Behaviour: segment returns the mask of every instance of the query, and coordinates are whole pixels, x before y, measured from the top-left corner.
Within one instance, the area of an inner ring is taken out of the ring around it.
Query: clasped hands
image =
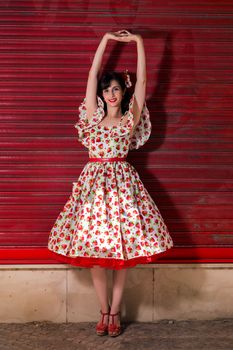
[[[126,30],[120,30],[116,32],[107,32],[105,35],[107,39],[112,39],[117,41],[126,42],[135,41],[142,37],[140,36],[142,35],[134,34],[133,34]]]

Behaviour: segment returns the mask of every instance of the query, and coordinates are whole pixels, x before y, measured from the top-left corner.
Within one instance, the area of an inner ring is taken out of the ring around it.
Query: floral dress
[[[59,214],[51,230],[48,240],[48,248],[55,259],[59,261],[82,267],[92,267],[96,265],[115,270],[156,261],[157,255],[173,247],[173,241],[158,208],[142,182],[136,169],[126,160],[109,162],[102,159],[102,161],[87,162],[78,178],[73,184],[71,193],[62,210]],[[101,98],[97,94],[97,108],[89,122],[86,115],[85,97],[79,108],[79,121],[74,125],[77,130],[79,140],[89,151],[89,158],[125,158],[130,150],[139,148],[148,140],[151,133],[151,125],[149,112],[145,102],[141,113],[140,120],[132,135],[131,131],[134,124],[133,109],[134,93],[130,99],[129,110],[123,115],[127,114],[127,122],[116,126],[106,126],[99,124],[105,115],[104,104]]]

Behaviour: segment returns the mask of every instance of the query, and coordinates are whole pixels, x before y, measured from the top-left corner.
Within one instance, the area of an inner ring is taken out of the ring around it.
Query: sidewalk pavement
[[[154,323],[122,323],[123,327],[123,333],[114,339],[109,336],[97,336],[95,333],[95,323],[91,322],[73,323],[29,322],[31,323],[0,323],[0,350],[104,350],[177,350],[222,350],[233,350],[233,319],[218,319],[208,321],[204,320],[198,321],[161,321]]]

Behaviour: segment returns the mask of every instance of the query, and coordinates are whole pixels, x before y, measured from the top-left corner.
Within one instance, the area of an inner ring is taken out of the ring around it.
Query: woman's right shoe
[[[110,323],[109,321],[108,328],[108,332],[109,336],[114,337],[115,337],[121,334],[122,330],[121,325],[114,322],[114,316],[119,316],[120,319],[120,311],[116,312],[118,313],[112,314],[110,312],[109,317],[110,317],[112,322]]]
[[[109,334],[108,333],[108,324],[106,323],[104,323],[104,317],[109,314],[110,311],[107,312],[108,313],[103,313],[101,309],[100,311],[100,312],[102,316],[102,320],[101,318],[100,324],[99,322],[96,326],[96,334],[101,336]],[[108,309],[110,310],[110,308]]]

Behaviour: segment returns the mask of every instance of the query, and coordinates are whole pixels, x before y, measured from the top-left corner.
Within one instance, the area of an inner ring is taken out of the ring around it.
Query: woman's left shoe
[[[119,316],[119,320],[120,318],[120,311],[116,312],[118,313],[112,314],[110,312],[109,316],[113,319],[111,319],[112,322],[108,324],[108,332],[109,336],[114,337],[115,337],[121,334],[122,330],[121,325],[114,322],[114,316]]]
[[[103,313],[101,309],[100,312],[102,316],[102,320],[101,318],[100,324],[99,322],[96,326],[96,334],[101,336],[109,334],[108,333],[108,323],[104,323],[104,317],[110,313],[110,308],[109,311],[107,313]]]

